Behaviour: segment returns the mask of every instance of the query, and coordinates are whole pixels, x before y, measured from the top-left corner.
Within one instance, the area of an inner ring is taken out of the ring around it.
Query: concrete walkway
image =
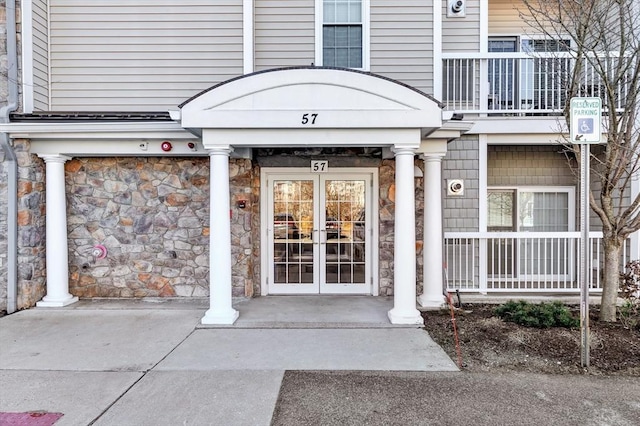
[[[391,326],[385,317],[393,302],[384,297],[289,297],[261,297],[234,304],[241,314],[235,326],[203,327],[198,324],[207,308],[207,301],[83,301],[62,309],[33,309],[0,318],[0,413],[41,411],[64,414],[54,426],[73,425],[145,426],[204,425],[290,426],[315,425],[490,425],[637,426],[640,415],[640,378],[634,377],[552,376],[544,375],[458,372],[454,364],[421,328]]]
[[[0,412],[48,411],[64,414],[57,425],[270,425],[285,370],[369,371],[457,371],[455,364],[421,328],[392,326],[385,317],[392,304],[392,299],[381,297],[290,296],[286,297],[267,297],[238,301],[235,305],[241,316],[234,326],[204,327],[198,324],[208,306],[205,301],[83,301],[62,309],[33,309],[0,318]]]

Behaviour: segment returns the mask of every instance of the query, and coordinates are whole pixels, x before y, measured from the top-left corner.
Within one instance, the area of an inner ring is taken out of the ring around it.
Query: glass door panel
[[[275,174],[266,179],[269,190],[267,212],[268,273],[269,293],[278,294],[340,293],[371,294],[371,256],[370,239],[371,231],[370,216],[371,175],[353,173],[343,174],[311,175],[299,174]]]
[[[271,227],[273,238],[273,264],[274,268],[273,279],[275,284],[314,284],[314,276],[315,268],[313,234],[314,210],[314,180],[274,180],[272,188],[273,194],[273,211]]]
[[[328,291],[337,284],[366,284],[365,269],[366,248],[365,241],[365,233],[357,229],[366,223],[366,211],[365,198],[366,182],[362,180],[326,180],[324,186],[325,223],[326,239],[325,251],[324,282]]]

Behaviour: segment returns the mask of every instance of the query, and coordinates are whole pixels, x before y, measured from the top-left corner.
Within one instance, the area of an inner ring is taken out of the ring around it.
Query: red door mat
[[[15,413],[11,412],[0,412],[0,426],[52,426],[64,415],[61,413],[35,412]]]

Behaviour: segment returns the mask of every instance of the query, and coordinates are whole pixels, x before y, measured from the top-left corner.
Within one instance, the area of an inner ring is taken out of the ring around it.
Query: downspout
[[[7,265],[8,269],[7,288],[7,313],[11,314],[17,310],[17,267],[18,263],[17,254],[17,183],[18,179],[17,166],[17,159],[7,132],[0,132],[0,145],[4,152],[8,163],[7,178],[7,220],[8,224],[7,247]],[[10,121],[9,116],[11,112],[16,110],[18,106],[18,82],[16,28],[16,0],[5,0],[6,28],[7,62],[7,85],[8,90],[7,105],[0,109],[0,122],[6,123]]]

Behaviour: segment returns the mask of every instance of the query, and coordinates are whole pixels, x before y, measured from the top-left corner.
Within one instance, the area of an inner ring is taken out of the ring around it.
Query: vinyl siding
[[[444,0],[442,3],[442,48],[444,53],[467,52],[478,52],[480,47],[479,32],[480,34],[480,9],[479,0],[466,0],[466,16],[461,18],[448,18],[447,13],[448,1]]]
[[[392,0],[372,0],[370,12],[370,71],[395,79],[429,93],[433,92],[433,9],[430,2],[415,0],[408,0],[400,2]]]
[[[524,10],[524,6],[520,1],[504,0],[489,0],[489,9],[488,30],[490,35],[520,35],[528,32],[526,24],[522,21],[519,15],[519,10]]]
[[[464,136],[453,141],[448,144],[446,156],[443,160],[442,170],[444,183],[449,179],[464,179],[464,196],[449,196],[443,190],[443,224],[445,232],[474,232],[479,230],[479,189],[480,185],[479,178],[479,144],[477,136]]]
[[[256,71],[287,66],[307,66],[315,62],[315,0],[291,0],[287,1],[271,0],[256,0],[254,8],[254,26],[255,54],[254,65]]]
[[[180,2],[165,0],[51,0],[51,109],[57,111],[81,110],[86,111],[161,111],[176,106],[193,95],[217,83],[242,74],[242,0],[184,0]]]
[[[32,56],[33,60],[33,106],[35,111],[45,111],[49,109],[49,68],[48,27],[47,6],[45,0],[34,0],[32,3],[33,52]]]

